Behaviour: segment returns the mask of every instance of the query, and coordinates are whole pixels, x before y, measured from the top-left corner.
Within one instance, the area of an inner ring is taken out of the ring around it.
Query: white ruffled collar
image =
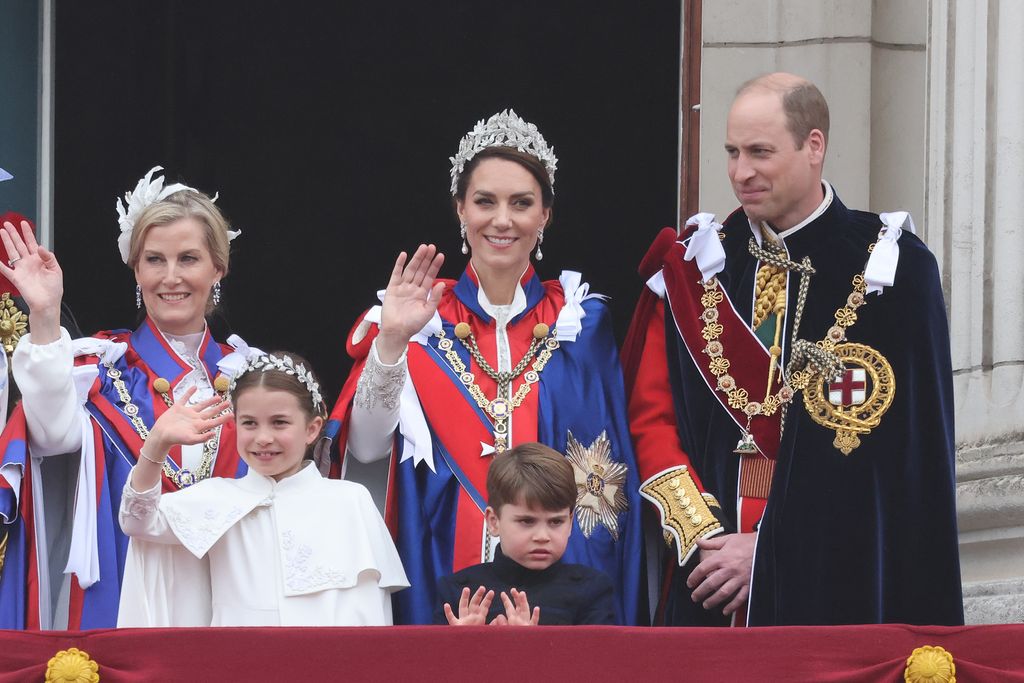
[[[200,332],[182,335],[174,335],[160,331],[173,350],[180,356],[184,358],[197,359],[200,346],[206,334],[206,327]]]
[[[501,305],[491,303],[483,287],[479,285],[477,297],[478,302],[483,310],[501,326],[507,325],[509,321],[524,311],[527,306],[527,297],[521,283],[522,277],[526,271],[525,269],[517,280],[512,302],[508,304]]]
[[[306,481],[323,478],[312,462],[308,460],[304,460],[299,470],[293,474],[280,480],[261,474],[250,467],[244,476],[237,480],[238,485],[245,490],[254,492],[265,493],[280,491],[285,492],[298,486],[302,486]]]

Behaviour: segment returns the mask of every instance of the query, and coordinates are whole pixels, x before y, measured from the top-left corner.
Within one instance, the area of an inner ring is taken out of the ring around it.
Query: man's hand
[[[704,608],[710,610],[725,605],[722,609],[724,615],[729,616],[742,606],[749,596],[749,584],[756,538],[755,533],[734,533],[696,541],[700,551],[700,562],[687,579],[687,586],[692,589],[692,601],[703,603]]]
[[[494,591],[480,586],[471,597],[469,587],[463,588],[459,603],[459,613],[457,618],[448,602],[444,604],[444,612],[449,625],[485,625],[489,609],[494,597]]]

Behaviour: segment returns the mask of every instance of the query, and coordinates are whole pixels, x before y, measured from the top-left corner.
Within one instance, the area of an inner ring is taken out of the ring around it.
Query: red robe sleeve
[[[623,365],[627,394],[629,424],[634,443],[641,484],[641,495],[657,507],[664,530],[675,539],[679,564],[684,564],[696,549],[696,540],[718,534],[724,530],[719,503],[703,486],[679,440],[667,359],[664,301],[646,286],[639,300],[623,348]],[[659,272],[667,252],[677,238],[677,231],[666,227],[658,235],[641,264],[639,271],[645,282]]]
[[[628,401],[628,416],[637,456],[640,481],[645,482],[660,472],[683,465],[687,466],[699,491],[704,491],[698,475],[692,468],[689,457],[680,445],[672,393],[668,373],[666,342],[664,322],[664,302],[658,298],[654,303],[652,312],[645,322],[645,340],[638,361]],[[657,297],[648,291],[653,299]]]

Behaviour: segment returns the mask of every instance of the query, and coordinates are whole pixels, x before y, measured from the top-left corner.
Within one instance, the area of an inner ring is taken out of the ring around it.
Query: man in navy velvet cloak
[[[822,175],[828,132],[828,107],[815,85],[790,74],[770,74],[742,86],[729,113],[726,144],[730,179],[741,206],[720,227],[709,214],[695,217],[679,237],[669,228],[659,235],[640,268],[648,283],[624,349],[631,420],[645,497],[656,505],[672,547],[663,622],[677,625],[726,623],[758,625],[875,623],[957,624],[963,621],[956,525],[952,380],[947,322],[936,259],[913,233],[913,223],[903,211],[880,215],[848,209]]]

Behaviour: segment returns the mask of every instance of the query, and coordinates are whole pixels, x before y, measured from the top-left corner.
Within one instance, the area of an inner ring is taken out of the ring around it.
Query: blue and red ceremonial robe
[[[31,471],[27,466],[27,449],[23,415],[19,405],[10,417],[9,426],[0,437],[0,531],[0,629],[39,628],[38,601],[30,598],[37,595],[35,556],[32,546],[34,537],[26,531],[32,527]]]
[[[487,452],[494,441],[492,422],[468,392],[438,346],[441,336],[434,334],[410,345],[407,362],[410,376],[430,432],[432,464],[403,456],[408,443],[399,428],[396,432],[389,477],[385,517],[393,534],[412,587],[394,596],[396,623],[432,623],[438,578],[481,562],[487,469],[495,454]],[[599,524],[586,536],[576,515],[564,561],[588,565],[609,574],[616,587],[618,616],[623,624],[647,623],[646,579],[636,465],[627,423],[623,381],[608,311],[600,299],[576,297],[584,313],[576,341],[561,340],[535,385],[512,415],[510,446],[537,440],[565,454],[570,438],[587,448],[605,434],[611,443],[611,458],[627,467],[623,489],[628,504],[615,516],[614,530]],[[455,340],[454,326],[463,321],[470,325],[484,359],[497,368],[495,322],[479,303],[479,283],[471,266],[458,281],[448,280],[439,307],[440,326],[447,339]],[[509,321],[507,332],[513,366],[526,354],[538,322],[554,328],[567,298],[559,281],[541,282],[531,266],[521,279],[527,308]],[[348,420],[355,388],[377,329],[374,325],[369,334],[354,345],[350,336],[347,350],[356,362],[327,427],[344,457]],[[497,384],[482,371],[461,343],[452,346],[486,397],[495,397]],[[522,375],[513,381],[513,393],[523,381]]]
[[[118,520],[122,491],[144,442],[128,418],[107,368],[94,356],[76,357],[76,365],[97,364],[98,375],[90,389],[85,408],[89,415],[94,448],[96,523],[95,541],[99,559],[99,580],[86,588],[82,587],[76,575],[71,576],[68,627],[72,630],[115,627],[128,539],[121,531]],[[171,385],[170,393],[194,369],[171,348],[152,321],[148,319],[136,331],[124,330],[97,333],[96,338],[127,343],[127,351],[111,365],[118,371],[143,422],[150,428],[168,406],[153,388],[153,380],[164,377]],[[25,558],[9,576],[5,567],[0,594],[25,594],[24,601],[38,605],[39,596],[37,588],[41,573],[48,569],[34,566],[31,551],[37,534],[25,520],[26,513],[45,505],[37,496],[29,510],[23,503],[22,528]],[[237,453],[234,424],[229,422],[222,429],[212,476],[236,478],[244,475],[248,469]],[[26,467],[25,415],[18,409],[3,432],[3,465],[20,460],[26,472],[34,468]],[[218,374],[218,363],[232,348],[214,341],[208,331],[199,348],[199,357],[212,381]],[[12,609],[9,622],[6,607],[0,627],[20,629],[39,625],[31,619],[34,607],[30,607],[18,614]],[[181,460],[180,447],[171,450],[169,461],[174,469]],[[164,474],[162,483],[164,492],[177,491],[177,486]],[[24,479],[21,485],[23,502],[32,489]],[[51,563],[66,563],[68,558],[50,558]],[[45,476],[38,489],[47,495]],[[48,520],[52,525],[66,520]],[[37,609],[50,609],[48,605],[39,605]]]

